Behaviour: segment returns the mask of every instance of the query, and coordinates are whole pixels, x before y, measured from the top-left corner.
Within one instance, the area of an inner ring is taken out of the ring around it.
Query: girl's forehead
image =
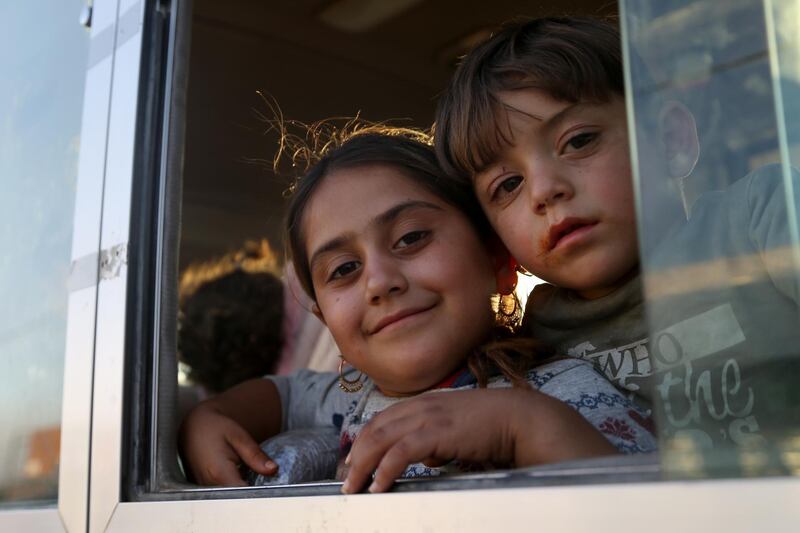
[[[473,116],[469,117],[469,128],[463,132],[450,132],[450,148],[458,166],[467,174],[474,175],[484,171],[498,160],[502,151],[513,145],[518,130],[533,122],[540,123],[572,103],[555,99],[545,90],[534,88],[520,88],[522,89],[492,91],[485,96],[487,106],[473,106]]]
[[[347,235],[360,234],[389,220],[398,207],[413,207],[434,206],[441,212],[452,210],[449,205],[417,181],[402,171],[387,165],[366,165],[357,167],[335,170],[326,176],[312,195],[303,215],[303,227],[306,238],[306,246],[309,253],[321,242]]]
[[[574,102],[556,99],[544,91],[536,89],[525,89],[500,93],[498,104],[490,126],[494,129],[494,138],[488,147],[483,147],[484,164],[472,172],[473,177],[484,173],[501,162],[505,152],[513,150],[525,135],[532,134],[535,139],[544,142],[550,142],[544,135],[557,133],[564,128],[577,123],[606,124],[625,121],[624,102],[621,98],[613,97],[607,101],[592,101],[583,99]]]
[[[421,183],[422,178],[413,178],[410,172],[387,164],[374,163],[347,168],[335,169],[323,178],[310,200],[317,207],[337,201],[339,206],[352,204],[360,207],[355,214],[341,210],[340,215],[344,217],[367,211],[373,211],[404,198],[418,197],[434,201],[442,201],[439,197]]]

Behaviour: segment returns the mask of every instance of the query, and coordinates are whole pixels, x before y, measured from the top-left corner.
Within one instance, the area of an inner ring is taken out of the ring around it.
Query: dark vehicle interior
[[[187,116],[182,230],[180,256],[181,270],[189,263],[229,251],[248,239],[267,238],[276,250],[281,250],[280,227],[288,176],[274,176],[271,165],[278,138],[275,134],[264,135],[268,127],[257,115],[271,113],[257,90],[274,98],[286,118],[308,123],[325,118],[359,116],[370,121],[395,120],[397,124],[427,128],[432,122],[438,95],[444,88],[459,57],[503,22],[512,18],[581,13],[598,16],[615,16],[616,2],[589,0],[536,3],[513,0],[486,2],[479,0],[313,0],[285,1],[235,0],[223,3],[206,0],[194,0]]]

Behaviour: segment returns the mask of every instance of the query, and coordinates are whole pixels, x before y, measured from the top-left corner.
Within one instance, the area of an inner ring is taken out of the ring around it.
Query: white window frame
[[[96,0],[93,7],[88,61],[84,93],[76,191],[67,312],[58,491],[57,505],[35,505],[27,509],[24,504],[0,511],[0,531],[86,531],[89,500],[89,481],[90,431],[97,289],[103,183],[107,164],[106,155],[107,130],[115,45],[117,40],[118,0]],[[75,24],[80,23],[76,12]]]
[[[90,481],[88,519],[88,531],[104,531],[121,498],[121,467],[123,415],[123,386],[125,343],[125,326],[128,272],[127,249],[130,231],[133,168],[143,39],[142,30],[145,13],[145,0],[118,0],[116,23],[118,36],[113,49],[113,73],[107,135],[106,166],[100,247],[108,255],[113,250],[119,250],[120,256],[108,258],[116,263],[108,274],[100,277],[98,288],[91,429]]]
[[[248,498],[249,489],[228,489],[232,498],[126,502],[121,499],[121,470],[123,463],[123,388],[128,267],[126,251],[129,235],[144,11],[145,0],[94,0],[91,37],[92,41],[84,104],[72,265],[106,257],[114,264],[101,276],[102,265],[94,271],[94,282],[70,292],[65,370],[58,508],[0,511],[0,531],[198,531],[336,530],[391,531],[566,530],[617,531],[644,528],[649,531],[797,531],[800,526],[800,478],[779,478],[607,484],[354,495]],[[203,498],[203,491],[182,493],[187,497]]]

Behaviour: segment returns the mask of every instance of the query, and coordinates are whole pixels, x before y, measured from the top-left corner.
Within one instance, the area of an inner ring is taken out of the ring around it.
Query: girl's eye
[[[512,175],[502,180],[492,193],[492,200],[502,199],[505,196],[515,191],[519,187],[523,179],[520,175]]]
[[[579,150],[584,147],[588,145],[597,138],[598,134],[595,132],[586,132],[575,135],[568,140],[566,144],[565,151],[575,150]]]
[[[395,245],[396,248],[405,248],[417,243],[422,240],[430,234],[430,231],[424,230],[420,230],[407,233],[400,238]]]
[[[359,268],[359,261],[349,261],[340,265],[334,269],[329,278],[329,281],[331,281],[342,278],[350,274]]]

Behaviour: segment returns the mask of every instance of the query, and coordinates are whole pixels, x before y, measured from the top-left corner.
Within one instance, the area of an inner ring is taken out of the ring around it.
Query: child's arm
[[[505,388],[471,390],[426,394],[395,405],[373,418],[358,436],[348,457],[349,471],[342,490],[347,493],[359,492],[375,470],[370,492],[386,491],[409,464],[416,462],[439,464],[455,459],[465,462],[489,462],[520,467],[595,456],[614,454],[616,450],[603,435],[572,408],[558,400],[533,389]]]
[[[179,445],[185,465],[197,483],[204,485],[245,486],[238,469],[240,464],[244,463],[257,473],[265,475],[274,475],[278,468],[260,448],[258,443],[280,432],[282,419],[281,401],[276,387],[271,380],[258,378],[246,381],[196,406],[184,419],[179,432]]]

